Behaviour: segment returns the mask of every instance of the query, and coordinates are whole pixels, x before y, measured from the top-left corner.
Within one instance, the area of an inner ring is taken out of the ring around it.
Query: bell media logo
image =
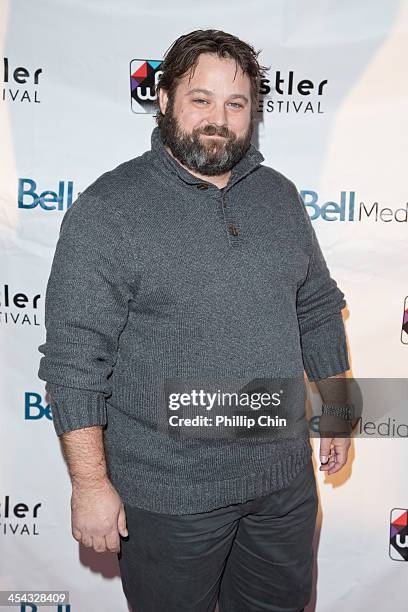
[[[391,559],[398,561],[408,561],[408,509],[395,508],[391,510],[390,539],[390,543],[389,554]]]
[[[149,113],[153,114],[155,111],[154,103],[156,96],[155,92],[157,83],[162,73],[160,69],[163,60],[132,59],[130,63],[130,79],[131,101],[131,108],[134,113],[143,114]]]
[[[320,220],[330,222],[362,222],[385,223],[408,223],[408,201],[403,207],[397,208],[382,207],[379,202],[368,203],[363,201],[356,203],[356,191],[341,191],[338,200],[322,201],[318,192],[311,190],[301,190],[300,194],[309,215],[311,221]]]
[[[20,612],[42,612],[42,605],[38,606],[32,603],[28,603],[30,604],[22,604],[20,607]],[[70,604],[65,604],[61,605],[61,604],[51,608],[57,612],[72,612],[72,608]]]

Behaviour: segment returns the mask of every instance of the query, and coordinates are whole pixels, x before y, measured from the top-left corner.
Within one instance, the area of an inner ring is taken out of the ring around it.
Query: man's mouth
[[[215,134],[213,135],[206,134],[202,134],[204,136],[211,137],[222,138],[226,138],[223,136]]]

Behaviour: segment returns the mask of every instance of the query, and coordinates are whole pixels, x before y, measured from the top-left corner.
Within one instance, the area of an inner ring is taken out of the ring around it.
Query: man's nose
[[[220,127],[227,125],[227,120],[225,108],[223,104],[214,104],[207,118],[208,122],[216,125]]]

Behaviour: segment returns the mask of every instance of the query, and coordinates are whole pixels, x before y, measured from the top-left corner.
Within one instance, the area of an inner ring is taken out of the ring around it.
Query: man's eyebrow
[[[197,93],[202,93],[209,96],[211,96],[214,94],[211,91],[203,88],[195,88],[188,90],[185,95],[187,96],[190,95]],[[249,102],[248,98],[245,95],[241,94],[231,94],[228,98],[235,99],[240,98],[244,100],[247,104]]]

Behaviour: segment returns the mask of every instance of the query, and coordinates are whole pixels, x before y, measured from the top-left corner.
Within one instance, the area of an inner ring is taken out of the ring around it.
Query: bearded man
[[[331,277],[305,207],[293,182],[265,164],[263,154],[251,143],[258,109],[260,83],[265,72],[252,45],[220,30],[198,30],[177,38],[166,54],[156,90],[158,110],[149,150],[105,173],[83,191],[64,216],[47,287],[46,302],[47,341],[41,346],[40,378],[46,381],[56,433],[60,437],[72,483],[72,535],[86,547],[118,553],[123,590],[135,612],[208,612],[218,604],[220,612],[299,612],[309,601],[312,586],[313,540],[318,499],[305,411],[304,372],[311,382],[343,377],[350,366],[341,311],[346,304],[342,291]],[[321,469],[333,474],[346,464],[349,439],[334,436],[321,439]],[[263,422],[256,407],[213,403],[226,392],[238,391],[258,400],[272,391],[280,406],[265,406]],[[218,418],[231,418],[229,427],[219,427]],[[278,428],[263,425],[274,422],[279,407]]]

